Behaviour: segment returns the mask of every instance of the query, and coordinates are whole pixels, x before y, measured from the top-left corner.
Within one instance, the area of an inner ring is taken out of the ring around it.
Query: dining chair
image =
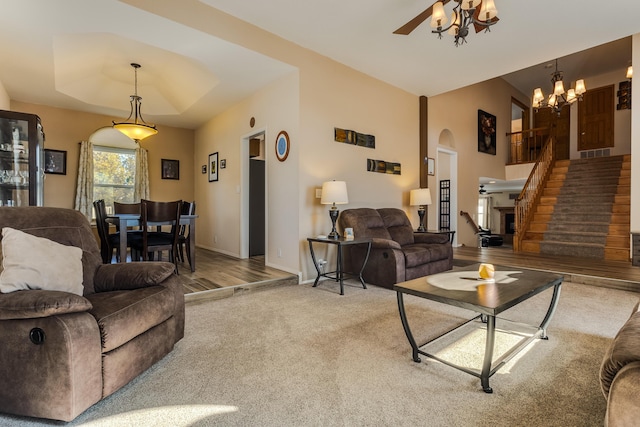
[[[184,263],[184,253],[185,247],[188,262],[190,267],[192,262],[191,259],[190,241],[191,237],[191,231],[189,225],[184,224],[180,226],[180,230],[178,236],[178,256],[180,261]],[[195,201],[191,202],[182,202],[181,215],[195,215],[195,208],[196,206]]]
[[[113,251],[115,248],[118,261],[119,259],[119,248],[120,240],[119,233],[109,233],[109,225],[106,221],[107,214],[104,199],[93,201],[96,219],[96,226],[100,240],[101,254],[102,260],[104,264],[110,264],[113,256]]]
[[[169,260],[174,263],[176,273],[178,272],[177,265],[177,245],[182,201],[166,202],[159,202],[141,199],[141,224],[142,228],[141,239],[132,242],[132,248],[136,253],[140,253],[143,261],[154,260],[153,254],[157,252],[160,260],[162,251],[168,251],[169,255]],[[150,226],[160,222],[170,225],[170,231],[151,231]]]

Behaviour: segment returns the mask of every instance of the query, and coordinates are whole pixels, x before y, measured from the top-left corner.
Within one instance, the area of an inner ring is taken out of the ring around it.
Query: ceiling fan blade
[[[393,32],[393,34],[408,35],[414,30],[422,23],[432,15],[433,4],[432,5],[415,17],[407,23]],[[444,6],[446,4],[451,0],[441,0]]]
[[[476,34],[477,33],[488,28],[487,26],[483,26],[479,24],[475,21],[479,20],[480,6],[478,6],[475,10],[473,18],[474,18],[474,25]],[[499,21],[499,17],[495,17],[486,22],[493,24],[494,24]]]

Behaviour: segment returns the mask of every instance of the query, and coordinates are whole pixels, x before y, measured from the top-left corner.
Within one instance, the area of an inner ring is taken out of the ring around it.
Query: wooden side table
[[[320,277],[326,277],[340,282],[340,295],[344,295],[344,291],[343,280],[345,275],[350,275],[355,276],[357,275],[364,289],[366,289],[366,285],[363,279],[362,274],[368,260],[370,252],[372,240],[371,238],[357,238],[346,240],[341,237],[337,239],[319,238],[308,238],[309,246],[312,259],[317,272],[317,276],[312,287],[317,287]],[[313,247],[313,243],[317,243],[332,244],[337,246],[337,255],[336,270],[332,272],[321,272],[317,262]],[[360,245],[367,244],[367,252],[363,263],[359,273],[345,272],[343,268],[343,247],[349,245]]]

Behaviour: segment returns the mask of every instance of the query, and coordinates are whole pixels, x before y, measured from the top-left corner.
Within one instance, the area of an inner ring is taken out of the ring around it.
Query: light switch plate
[[[318,188],[315,190],[316,198],[321,198],[322,196],[322,189],[320,188]]]

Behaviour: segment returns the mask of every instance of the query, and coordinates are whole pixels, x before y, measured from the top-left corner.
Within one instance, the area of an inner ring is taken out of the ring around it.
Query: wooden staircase
[[[630,155],[573,160],[564,160],[555,162],[553,169],[534,212],[533,218],[524,234],[521,247],[521,251],[557,255],[566,255],[609,260],[630,260],[630,174],[631,170]]]

